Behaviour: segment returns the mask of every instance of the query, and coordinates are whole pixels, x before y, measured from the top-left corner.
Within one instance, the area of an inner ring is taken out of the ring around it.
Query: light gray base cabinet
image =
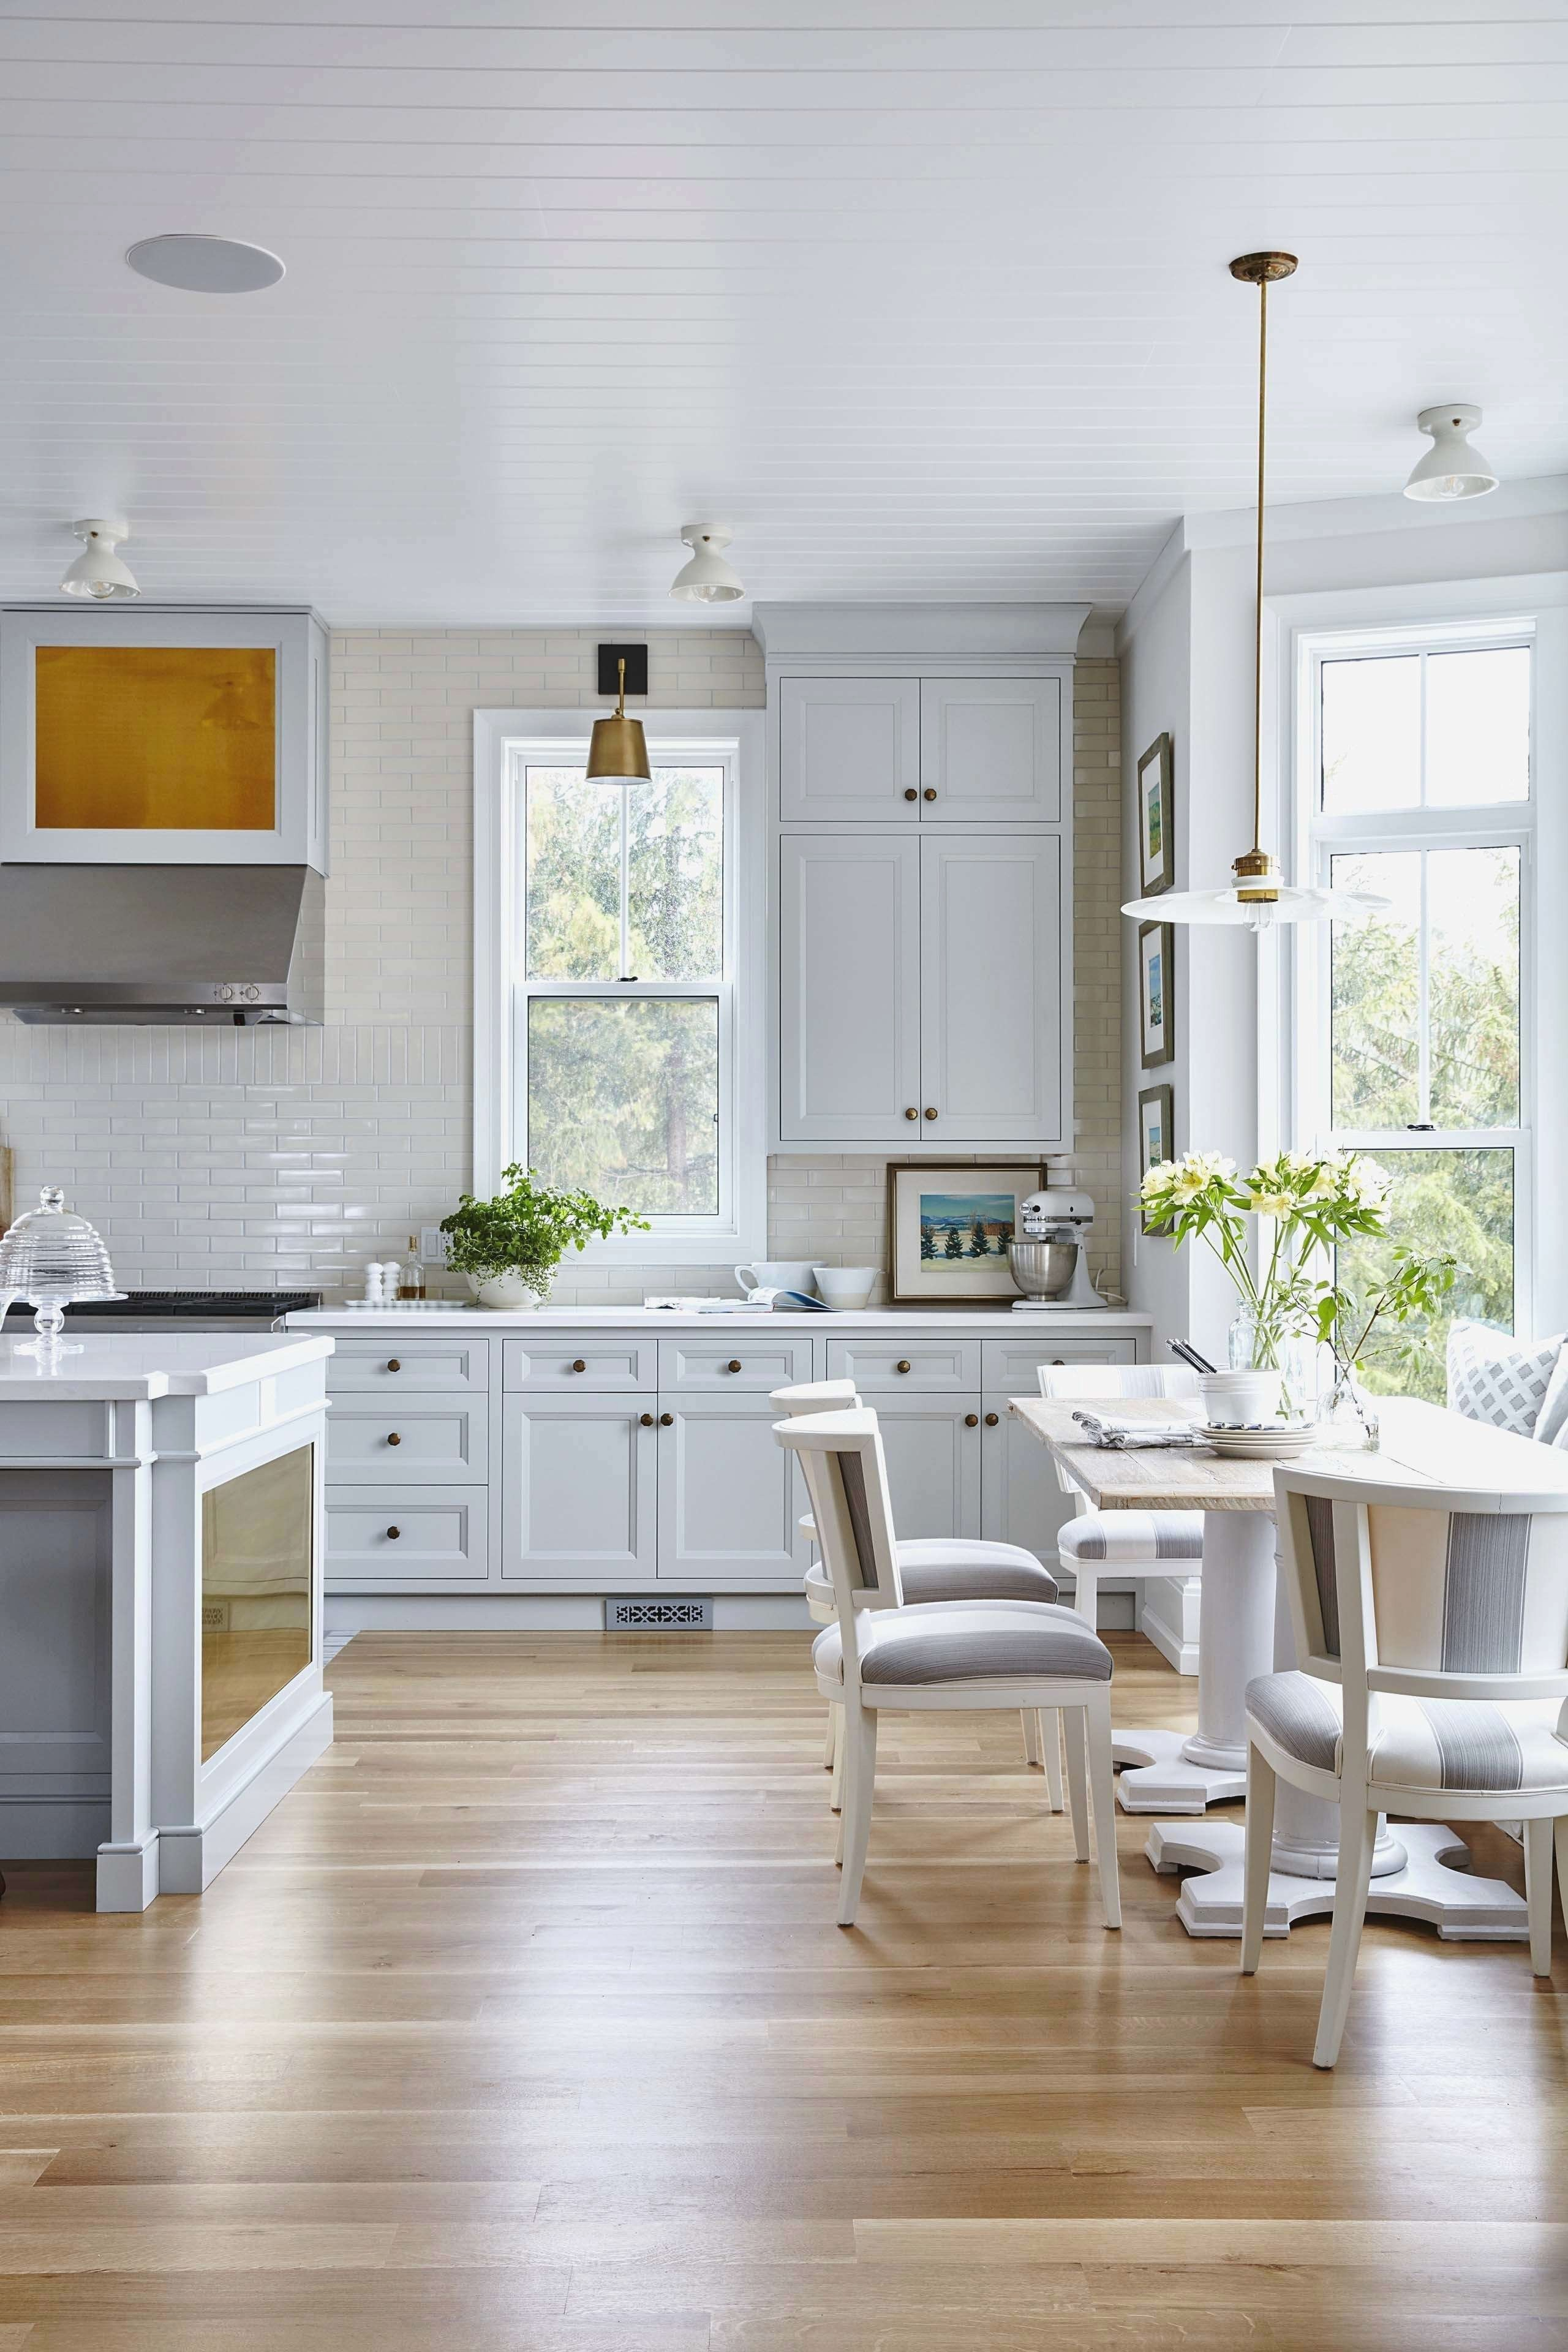
[[[805,1337],[752,1326],[666,1335],[638,1326],[471,1338],[339,1326],[328,1367],[327,1591],[343,1594],[795,1591],[811,1555],[797,1522],[809,1507],[798,1464],[774,1444],[770,1391],[791,1381],[849,1376],[880,1415],[897,1528],[904,1537],[984,1536],[1021,1543],[1050,1563],[1068,1504],[1043,1450],[1005,1410],[1009,1395],[1033,1392],[1039,1362],[1135,1360],[1138,1334],[991,1339],[882,1319]]]

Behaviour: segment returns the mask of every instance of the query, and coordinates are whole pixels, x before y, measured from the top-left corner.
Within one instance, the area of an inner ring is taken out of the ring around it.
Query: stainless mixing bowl
[[[1008,1249],[1010,1268],[1015,1283],[1026,1298],[1054,1300],[1065,1295],[1072,1280],[1079,1248],[1076,1243],[1047,1242],[1012,1242]]]

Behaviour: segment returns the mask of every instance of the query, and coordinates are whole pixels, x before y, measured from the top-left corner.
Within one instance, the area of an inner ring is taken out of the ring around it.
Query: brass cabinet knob
[[[742,1369],[742,1360],[732,1359],[727,1362],[726,1370],[731,1374],[740,1372]]]
[[[650,1427],[654,1425],[654,1415],[649,1412],[645,1412],[640,1415],[640,1425],[644,1427]]]
[[[385,1531],[387,1540],[399,1540],[401,1536],[401,1529],[396,1526],[389,1526]]]
[[[934,1120],[938,1118],[938,1109],[934,1107],[926,1107],[924,1116],[928,1121]]]
[[[672,1426],[674,1416],[668,1412],[664,1412],[659,1415],[659,1425],[665,1427]]]
[[[910,787],[904,790],[904,797],[907,802],[915,802],[919,796],[916,788]]]
[[[585,1360],[578,1359],[572,1362],[570,1369],[573,1373],[581,1374],[587,1370]]]
[[[910,1107],[905,1109],[904,1116],[908,1121],[917,1121],[920,1115],[918,1108],[914,1107]]]
[[[994,1427],[999,1424],[999,1415],[994,1412],[986,1413],[984,1417],[985,1426]]]
[[[912,1369],[910,1360],[899,1360],[895,1365],[895,1370],[900,1374],[909,1374]]]
[[[979,1425],[979,1416],[972,1412],[964,1415],[964,1426],[971,1428]]]
[[[389,1446],[395,1447],[401,1444],[401,1437],[397,1432],[388,1433],[385,1442]]]
[[[923,798],[928,803],[932,803],[938,798],[936,788],[927,787],[924,792]]]
[[[400,1372],[402,1367],[400,1360],[395,1358],[387,1360],[386,1370],[391,1373]]]

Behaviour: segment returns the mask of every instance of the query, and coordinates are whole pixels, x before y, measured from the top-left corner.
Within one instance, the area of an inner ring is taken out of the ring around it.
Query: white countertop
[[[62,1346],[52,1364],[25,1350],[25,1338],[0,1335],[0,1402],[72,1401],[100,1402],[207,1394],[250,1385],[257,1381],[330,1355],[334,1342],[324,1335],[189,1331],[88,1335]]]
[[[408,1302],[384,1309],[347,1306],[295,1311],[286,1318],[289,1328],[462,1328],[470,1331],[627,1328],[676,1331],[774,1328],[797,1333],[892,1333],[918,1324],[968,1335],[1030,1341],[1053,1336],[1089,1337],[1100,1332],[1121,1335],[1151,1328],[1152,1316],[1131,1309],[1056,1310],[1038,1315],[1013,1314],[1009,1306],[957,1307],[915,1306],[789,1313],[743,1309],[720,1314],[622,1307],[559,1306],[529,1310],[491,1309],[453,1302]]]

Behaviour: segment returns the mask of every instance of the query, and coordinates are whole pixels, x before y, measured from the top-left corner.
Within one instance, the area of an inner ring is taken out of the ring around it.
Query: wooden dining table
[[[1193,1405],[1175,1400],[1099,1401],[1016,1397],[1008,1409],[1045,1444],[1092,1509],[1203,1512],[1197,1730],[1190,1734],[1118,1727],[1119,1800],[1129,1811],[1184,1813],[1188,1819],[1153,1822],[1146,1854],[1157,1871],[1192,1870],[1176,1908],[1193,1936],[1240,1936],[1244,1831],[1236,1820],[1203,1819],[1207,1806],[1246,1795],[1246,1685],[1257,1675],[1296,1666],[1294,1638],[1275,1562],[1273,1459],[1223,1457],[1207,1446],[1110,1448],[1088,1443],[1074,1412],[1088,1409],[1137,1421],[1191,1422]],[[1390,1485],[1473,1487],[1509,1492],[1568,1492],[1568,1454],[1414,1399],[1380,1399],[1384,1442],[1376,1454],[1316,1451],[1293,1459]],[[1443,1936],[1523,1940],[1529,1932],[1522,1899],[1506,1884],[1472,1875],[1464,1842],[1443,1824],[1382,1822],[1375,1852],[1370,1909],[1429,1921]],[[1331,1909],[1339,1831],[1338,1808],[1279,1783],[1265,1932],[1284,1935],[1297,1919]]]

